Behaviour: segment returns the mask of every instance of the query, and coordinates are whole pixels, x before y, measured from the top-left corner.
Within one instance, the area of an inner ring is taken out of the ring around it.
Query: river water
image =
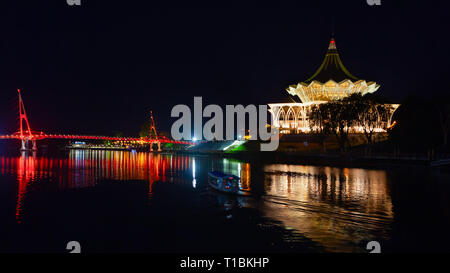
[[[68,241],[78,241],[86,252],[290,252],[368,252],[366,246],[369,241],[378,241],[385,252],[407,251],[449,251],[450,176],[447,170],[431,170],[424,167],[400,167],[385,169],[372,169],[314,166],[303,163],[295,164],[264,164],[257,161],[247,162],[224,158],[118,151],[73,150],[64,155],[52,156],[26,154],[16,155],[0,155],[0,252],[67,252],[66,245]],[[219,170],[241,176],[241,187],[252,192],[252,196],[246,197],[229,196],[212,190],[207,184],[207,171]]]

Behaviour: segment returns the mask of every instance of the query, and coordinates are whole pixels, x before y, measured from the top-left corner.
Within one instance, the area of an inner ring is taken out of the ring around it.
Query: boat
[[[210,171],[212,172],[208,172],[208,184],[214,189],[221,192],[226,193],[239,195],[243,195],[246,196],[251,194],[249,193],[251,192],[240,189],[240,179],[239,177],[234,175],[228,174],[218,171]]]

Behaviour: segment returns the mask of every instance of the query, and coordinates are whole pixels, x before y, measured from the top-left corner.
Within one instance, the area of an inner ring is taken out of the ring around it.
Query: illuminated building
[[[344,66],[339,56],[335,41],[332,37],[326,55],[321,65],[315,73],[308,79],[297,84],[291,85],[286,89],[290,95],[299,97],[302,103],[276,103],[268,104],[270,108],[269,112],[272,114],[273,126],[279,128],[281,133],[306,133],[311,131],[309,123],[309,116],[313,106],[335,100],[342,99],[356,93],[363,95],[373,93],[379,89],[380,85],[373,81],[368,81],[359,79],[351,74]],[[391,110],[386,117],[379,117],[379,122],[375,131],[380,132],[385,132],[392,122],[392,115],[399,105],[397,104],[391,104]],[[361,132],[362,128],[355,128],[351,131],[357,132]]]

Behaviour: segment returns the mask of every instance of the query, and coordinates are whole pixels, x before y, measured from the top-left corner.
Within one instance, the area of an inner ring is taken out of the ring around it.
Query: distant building
[[[273,126],[278,127],[281,133],[307,133],[311,131],[309,124],[309,117],[311,108],[315,105],[341,99],[355,93],[359,93],[363,95],[377,91],[380,85],[373,81],[366,82],[366,80],[359,79],[352,75],[345,67],[340,59],[336,46],[335,40],[332,37],[326,55],[321,65],[315,73],[308,79],[297,84],[291,85],[286,89],[289,94],[293,96],[298,96],[302,103],[276,103],[268,104],[270,108],[269,111],[272,115],[273,121]],[[391,124],[392,113],[400,106],[397,104],[392,104],[392,111],[387,116],[381,117],[376,129],[377,132],[384,132]],[[361,132],[362,128],[353,128],[353,132]]]

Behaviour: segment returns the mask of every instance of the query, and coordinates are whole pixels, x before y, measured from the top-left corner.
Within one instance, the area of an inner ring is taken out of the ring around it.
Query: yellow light
[[[389,127],[386,128],[389,129],[390,129],[394,127],[397,123],[395,120]]]

